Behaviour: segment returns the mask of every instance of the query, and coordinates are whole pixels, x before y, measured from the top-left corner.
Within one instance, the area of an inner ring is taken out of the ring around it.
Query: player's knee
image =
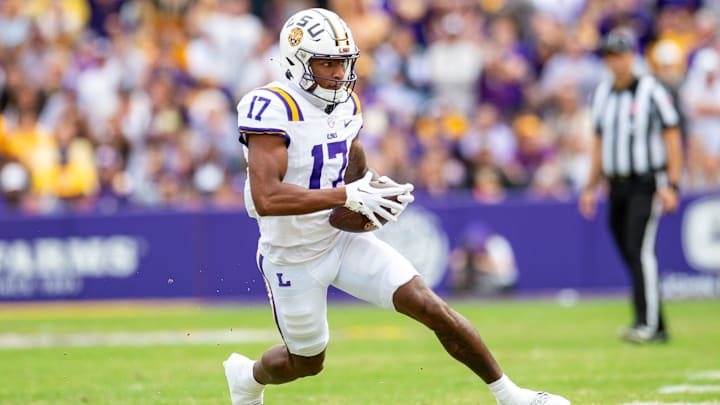
[[[321,362],[314,363],[307,366],[304,371],[305,371],[304,376],[314,376],[319,374],[324,368],[324,364],[321,360]]]
[[[309,357],[293,356],[293,366],[296,377],[306,377],[318,375],[322,371],[324,367],[324,351],[318,355],[313,357]]]
[[[440,329],[446,329],[444,328],[453,322],[452,311],[446,303],[435,295],[434,297],[429,297],[425,305],[425,309],[424,309],[426,320],[425,324],[430,328],[436,331]]]
[[[399,311],[414,318],[434,330],[444,327],[451,319],[451,310],[447,304],[422,282],[413,281],[400,288],[405,289],[399,292],[396,301],[396,306]]]
[[[313,312],[313,308],[303,308],[302,312],[295,308],[291,308],[295,311],[287,309],[281,315],[281,323],[283,327],[283,336],[288,349],[292,354],[309,358],[315,357],[324,351],[327,346],[329,339],[329,331],[327,322],[323,316]]]

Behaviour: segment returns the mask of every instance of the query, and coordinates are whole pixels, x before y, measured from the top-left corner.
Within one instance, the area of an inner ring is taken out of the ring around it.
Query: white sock
[[[521,388],[516,385],[504,374],[503,374],[500,379],[487,385],[497,400],[498,404],[502,404],[529,403],[536,394],[536,392]]]
[[[265,389],[265,385],[260,383],[254,378],[254,374],[252,370],[254,370],[254,366],[255,362],[254,362],[249,376],[247,376],[245,383],[245,388],[252,394],[260,394]]]
[[[509,400],[512,396],[513,391],[516,391],[518,387],[504,374],[501,377],[501,378],[492,383],[488,384],[489,388],[499,403]]]

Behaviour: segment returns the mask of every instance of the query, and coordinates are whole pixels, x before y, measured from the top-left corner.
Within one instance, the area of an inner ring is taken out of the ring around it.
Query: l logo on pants
[[[277,279],[278,277],[278,282],[280,287],[287,287],[291,286],[291,280],[283,281],[283,273],[276,273]]]

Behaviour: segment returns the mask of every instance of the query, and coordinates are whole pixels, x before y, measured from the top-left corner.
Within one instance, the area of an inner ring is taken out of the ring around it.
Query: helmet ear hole
[[[290,70],[288,70],[285,72],[285,76],[288,80],[292,80],[293,76]]]

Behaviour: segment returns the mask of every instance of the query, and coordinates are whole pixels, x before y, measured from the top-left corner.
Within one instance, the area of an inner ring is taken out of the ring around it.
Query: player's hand
[[[411,193],[414,189],[414,185],[410,183],[400,184],[396,182],[387,176],[382,176],[377,179],[379,183],[402,187],[406,190],[403,193],[397,196],[397,200],[401,203],[402,209],[398,211],[392,211],[396,216],[400,215],[410,203],[414,202],[414,195]]]
[[[662,213],[671,213],[676,211],[678,207],[679,203],[679,198],[678,194],[676,190],[668,187],[660,189],[656,192],[656,196],[660,201],[662,205]]]
[[[597,196],[595,190],[591,189],[586,189],[582,191],[579,200],[579,210],[581,214],[585,219],[590,220],[594,218],[596,213],[597,203]]]
[[[402,186],[381,188],[375,188],[370,185],[370,181],[372,177],[372,173],[368,172],[364,177],[345,186],[346,190],[346,200],[345,207],[351,210],[362,214],[372,221],[377,228],[382,228],[382,223],[378,220],[377,215],[390,222],[397,222],[397,215],[391,212],[402,211],[403,207],[401,203],[387,199],[384,197],[398,196],[404,193],[406,189]]]

